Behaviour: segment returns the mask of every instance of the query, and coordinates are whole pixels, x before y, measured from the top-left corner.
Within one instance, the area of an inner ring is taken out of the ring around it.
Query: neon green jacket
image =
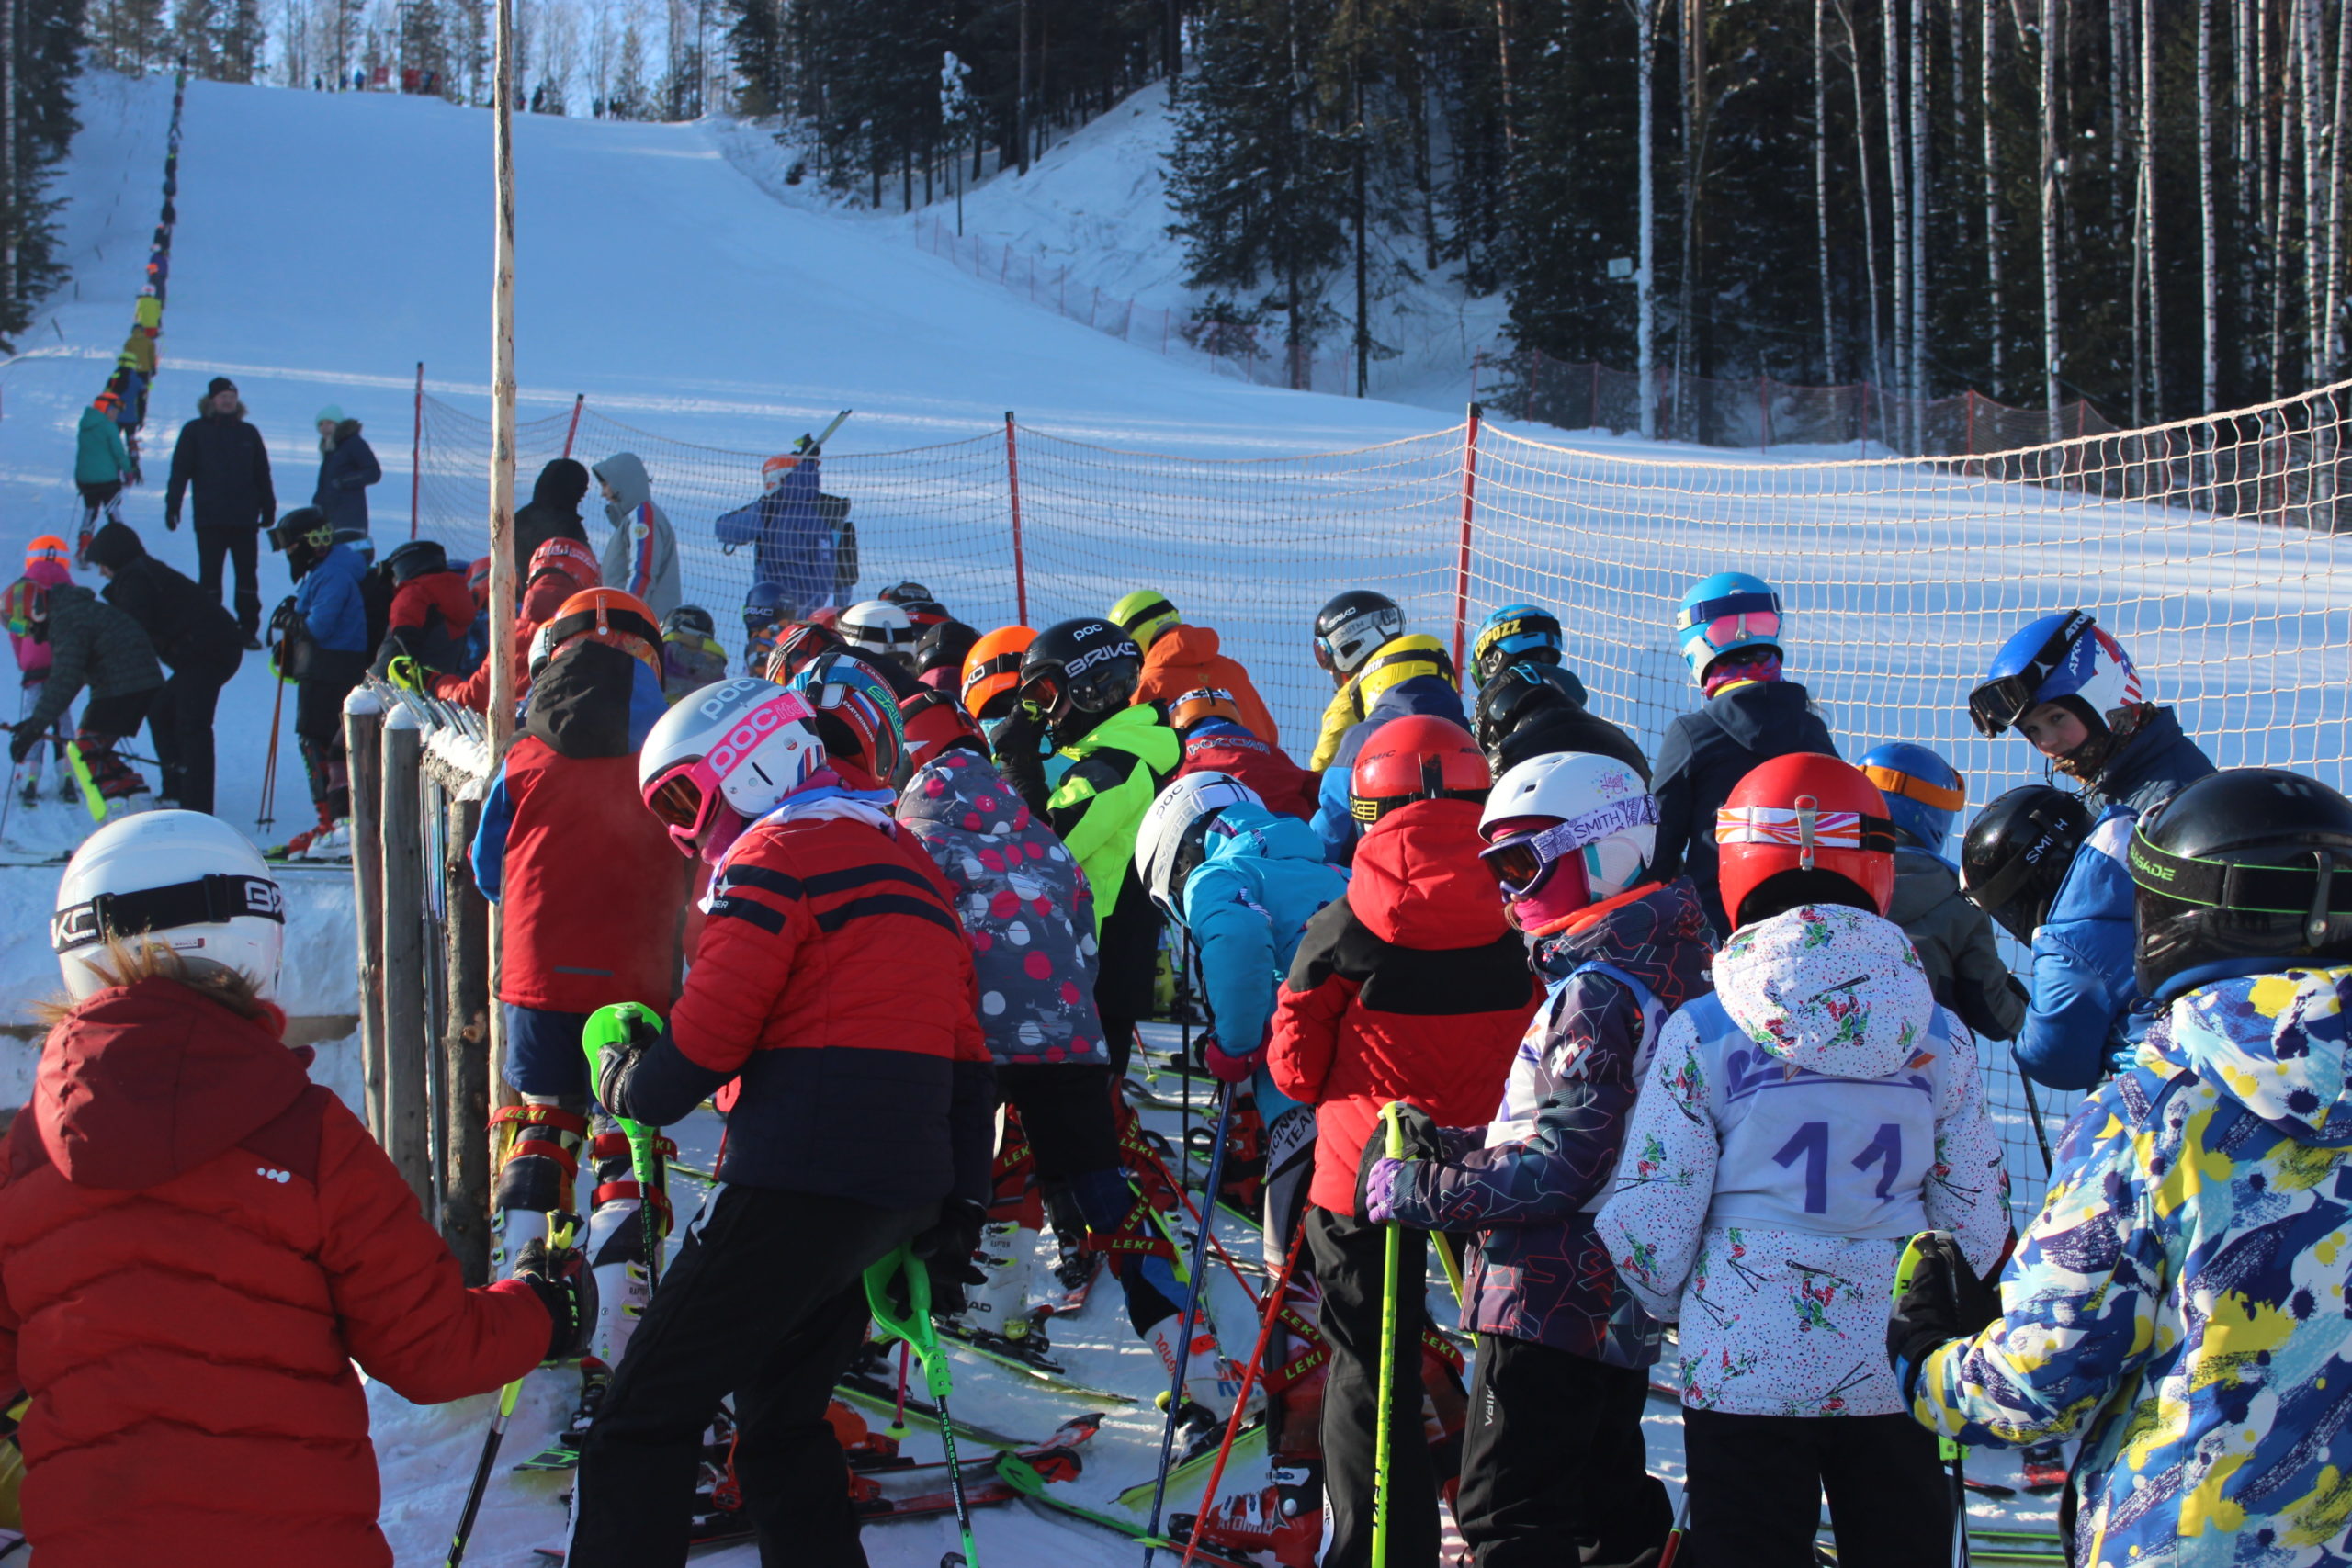
[[[1073,764],[1047,802],[1049,822],[1085,872],[1092,887],[1098,932],[1117,909],[1133,874],[1136,839],[1143,818],[1164,780],[1182,761],[1182,743],[1148,704],[1122,709],[1058,753]]]

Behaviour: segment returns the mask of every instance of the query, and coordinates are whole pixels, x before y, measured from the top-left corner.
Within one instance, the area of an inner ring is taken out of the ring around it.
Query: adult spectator
[[[651,481],[642,460],[634,453],[621,452],[594,468],[612,530],[599,554],[604,585],[623,590],[645,603],[658,619],[666,616],[680,602],[680,569],[673,531],[664,511],[651,502]]]
[[[540,547],[552,538],[571,539],[586,545],[589,541],[579,508],[591,485],[587,468],[571,457],[558,457],[546,464],[535,482],[531,500],[517,511],[513,521],[517,579],[527,577]]]
[[[366,489],[380,481],[382,473],[379,462],[362,435],[360,421],[345,418],[339,406],[331,404],[320,410],[316,419],[322,457],[312,503],[339,529],[368,533],[369,524]]]
[[[149,555],[136,531],[119,521],[107,524],[91,540],[90,558],[107,582],[101,596],[137,621],[169,675],[147,713],[162,775],[159,804],[208,813],[214,811],[215,751],[214,716],[220,691],[238,670],[243,649],[233,617],[193,581]]]
[[[246,648],[259,649],[260,602],[257,579],[257,534],[276,520],[276,501],[263,437],[248,423],[236,385],[227,378],[214,378],[198,406],[198,416],[183,426],[175,447],[166,496],[166,527],[177,530],[185,497],[193,486],[200,585],[219,600],[221,595],[224,559],[234,559],[236,620]]]

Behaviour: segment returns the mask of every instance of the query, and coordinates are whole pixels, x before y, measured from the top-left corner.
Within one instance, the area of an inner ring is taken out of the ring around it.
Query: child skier
[[[512,636],[514,678],[518,701],[527,697],[531,681],[530,652],[539,628],[554,618],[571,596],[597,587],[599,576],[595,558],[583,542],[560,536],[546,540],[534,551],[522,590]],[[491,677],[490,661],[486,658],[468,675],[424,675],[425,686],[435,697],[486,712]]]
[[[1168,703],[1168,721],[1182,743],[1182,759],[1177,777],[1209,773],[1229,774],[1248,784],[1261,805],[1306,823],[1312,820],[1316,807],[1317,779],[1296,765],[1276,743],[1254,734],[1245,724],[1234,695],[1221,689],[1199,688],[1177,695]]]
[[[89,692],[74,740],[84,770],[108,815],[144,810],[153,801],[145,777],[113,751],[117,741],[136,736],[164,682],[146,633],[127,613],[99,600],[90,589],[67,581],[48,587],[28,581],[9,613],[10,634],[46,644],[52,660],[37,698],[10,738],[11,764],[22,765],[86,686]]]
[[[684,991],[663,1031],[605,1053],[596,1094],[610,1111],[655,1126],[674,1122],[730,1080],[740,1082],[717,1187],[674,1258],[583,1444],[568,1562],[571,1568],[638,1568],[683,1561],[702,1434],[721,1399],[732,1394],[739,1424],[735,1467],[767,1560],[829,1568],[864,1564],[839,1446],[824,1418],[831,1387],[854,1355],[868,1317],[862,1271],[910,1239],[941,1278],[978,1246],[988,1192],[993,1085],[970,953],[949,890],[921,845],[888,815],[892,797],[859,762],[828,757],[808,697],[748,677],[710,687],[672,707],[648,739],[639,761],[641,795],[681,850],[714,864],[708,915]],[[827,728],[877,764],[899,747],[897,712],[844,685]]]
[[[676,607],[681,598],[680,567],[674,534],[665,513],[651,501],[651,482],[640,457],[624,451],[610,457],[593,468],[612,529],[599,557],[603,585],[622,590],[646,604],[658,622]]]
[[[65,542],[56,536],[35,536],[27,548],[23,575],[6,590],[4,613],[9,625],[12,649],[20,672],[19,722],[28,718],[38,703],[51,663],[51,647],[32,634],[30,610],[34,591],[71,581],[71,557]],[[68,767],[65,751],[71,723],[70,712],[62,712],[51,727],[51,747],[57,773],[59,798],[69,802],[78,798],[79,789]],[[17,767],[13,785],[28,806],[38,801],[42,763],[40,748],[35,747]]]
[[[1611,757],[1634,769],[1647,784],[1651,776],[1649,763],[1637,744],[1621,728],[1592,713],[1558,680],[1558,668],[1524,661],[1498,668],[1481,683],[1475,706],[1474,736],[1498,775],[1533,758],[1551,753],[1572,751]]]
[[[1155,590],[1140,590],[1125,596],[1112,606],[1107,618],[1125,631],[1143,651],[1143,668],[1138,678],[1135,701],[1170,703],[1188,692],[1206,687],[1225,692],[1238,711],[1238,724],[1270,746],[1280,742],[1277,724],[1254,687],[1244,666],[1221,650],[1219,634],[1212,628],[1184,624],[1173,604]]]
[[[1312,824],[1333,863],[1349,864],[1363,828],[1351,813],[1351,768],[1385,724],[1404,716],[1439,716],[1467,732],[1470,724],[1464,715],[1452,660],[1436,638],[1416,634],[1393,638],[1354,673],[1351,684],[1363,716],[1341,735],[1319,780],[1317,806]]]
[[[95,531],[102,512],[109,521],[121,521],[120,492],[131,476],[132,464],[117,415],[121,400],[119,392],[102,391],[82,413],[77,430],[75,481],[84,506],[80,532],[85,549]]]
[[[1666,876],[1687,871],[1700,893],[1712,931],[1720,937],[1733,929],[1718,888],[1714,813],[1741,778],[1768,759],[1797,751],[1838,756],[1826,725],[1813,708],[1804,687],[1782,679],[1782,637],[1786,627],[1780,597],[1764,581],[1743,572],[1723,572],[1702,579],[1682,596],[1673,626],[1679,649],[1706,699],[1702,709],[1674,719],[1657,753],[1652,788],[1659,802],[1658,869]]]
[[[281,520],[280,535],[307,550],[310,563],[297,585],[290,618],[283,610],[272,621],[280,637],[277,674],[297,682],[295,731],[318,824],[288,843],[288,852],[300,854],[348,834],[338,829],[351,814],[342,704],[367,672],[370,657],[363,579],[368,569],[352,542],[335,538],[333,522],[317,508],[302,508]]]
[[[1894,830],[1878,791],[1856,770],[1834,758],[1795,753],[1761,764],[1734,789],[1719,818],[1723,895],[1736,929],[1713,966],[1714,991],[1685,1004],[1667,1024],[1634,1107],[1614,1192],[1595,1220],[1599,1235],[1634,1301],[1660,1321],[1679,1322],[1691,1551],[1702,1563],[1811,1568],[1824,1487],[1840,1562],[1896,1568],[1949,1559],[1954,1515],[1934,1441],[1908,1417],[1881,1349],[1883,1321],[1904,1241],[1928,1226],[1954,1231],[1972,1271],[1991,1268],[2008,1231],[2006,1178],[1969,1032],[1935,1000],[1910,942],[1883,915],[1894,895]]]
[[[1456,1517],[1478,1563],[1576,1562],[1581,1539],[1596,1543],[1581,1559],[1592,1564],[1633,1564],[1661,1547],[1672,1518],[1662,1485],[1648,1476],[1640,1423],[1663,1331],[1621,1284],[1592,1224],[1608,1191],[1646,1066],[1668,1014],[1710,988],[1711,954],[1694,887],[1686,876],[1661,883],[1652,876],[1657,802],[1619,759],[1558,752],[1523,762],[1498,781],[1480,825],[1487,863],[1550,989],[1515,1057],[1500,1112],[1487,1126],[1434,1132],[1438,1157],[1377,1161],[1366,1183],[1367,1218],[1431,1230],[1479,1232],[1464,1270],[1464,1325],[1479,1337]]]
[[[775,620],[804,619],[811,611],[834,603],[835,570],[833,532],[820,506],[820,457],[811,455],[783,454],[769,457],[762,466],[763,494],[753,502],[717,517],[714,526],[718,541],[729,555],[746,543],[753,547],[753,583],[772,588]]]
[[[724,649],[716,637],[716,624],[708,612],[696,605],[681,605],[663,621],[662,633],[663,687],[665,697],[672,703],[707,684],[716,683],[725,678],[727,662]]]
[[[377,656],[379,667],[398,656],[412,657],[422,670],[439,674],[465,674],[472,669],[466,653],[467,640],[477,613],[463,570],[449,567],[443,545],[425,537],[400,545],[383,558],[382,568],[395,586],[386,638]]]
[[[1322,1562],[1329,1568],[1362,1568],[1370,1562],[1375,1424],[1383,1318],[1383,1232],[1359,1203],[1359,1172],[1368,1146],[1378,1158],[1382,1107],[1408,1100],[1442,1125],[1473,1124],[1498,1103],[1514,1048],[1541,998],[1520,935],[1509,927],[1479,858],[1477,823],[1491,775],[1466,730],[1443,718],[1412,715],[1384,724],[1354,764],[1351,806],[1366,828],[1347,896],[1311,919],[1280,992],[1266,1063],[1276,1089],[1317,1111],[1317,1135],[1306,1235],[1322,1299],[1318,1325],[1331,1350],[1320,1423],[1333,1535]],[[1433,1562],[1439,1548],[1436,1481],[1426,1445],[1399,1439],[1388,1459],[1391,1562]],[[1425,1249],[1417,1232],[1405,1247],[1395,1301],[1394,1433],[1419,1431]]]
[[[29,1102],[14,1117],[0,1185],[0,1381],[33,1395],[21,1428],[23,1529],[44,1568],[101,1568],[194,1560],[390,1568],[361,1373],[421,1404],[495,1390],[545,1359],[574,1354],[581,1288],[571,1257],[535,1252],[522,1278],[470,1290],[403,1179],[352,1111],[306,1076],[312,1051],[282,1043],[285,1018],[275,999],[286,925],[282,892],[251,843],[212,817],[163,810],[100,827],[62,874],[51,931],[70,1001],[54,1009]]]
[[[1966,805],[1966,780],[1929,747],[1894,742],[1874,749],[1860,760],[1861,772],[1882,793],[1897,835],[1895,891],[1887,917],[1903,927],[1921,960],[1938,1002],[1952,1010],[1981,1040],[2007,1041],[2017,1035],[2029,998],[1998,954],[1991,917],[1961,896],[1958,868],[1945,854],[1953,817]]]
[[[1310,772],[1322,773],[1329,767],[1342,736],[1365,716],[1365,704],[1357,687],[1358,678],[1389,642],[1404,635],[1405,620],[1401,607],[1386,594],[1372,590],[1350,590],[1334,596],[1320,608],[1313,623],[1313,651],[1317,663],[1331,678],[1335,691],[1321,717],[1317,738],[1306,765]]]

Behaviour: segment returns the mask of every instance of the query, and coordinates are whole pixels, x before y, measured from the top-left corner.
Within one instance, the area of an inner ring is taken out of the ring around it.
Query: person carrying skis
[[[737,1473],[766,1560],[828,1568],[864,1564],[840,1447],[824,1417],[832,1386],[856,1352],[868,1317],[862,1272],[907,1242],[930,1261],[934,1283],[969,1272],[989,1196],[994,1088],[970,951],[949,888],[919,842],[888,815],[893,797],[858,761],[830,755],[807,695],[741,677],[697,693],[668,710],[639,752],[639,794],[681,851],[713,864],[707,915],[683,993],[666,1022],[605,1052],[595,1091],[607,1110],[654,1127],[677,1122],[730,1080],[740,1085],[716,1186],[667,1270],[582,1445],[567,1562],[571,1568],[654,1568],[684,1562],[701,1436],[723,1397],[735,1398]],[[901,745],[897,710],[845,685],[825,723],[854,755],[879,763]]]
[[[817,608],[835,603],[834,535],[820,508],[820,457],[782,454],[769,457],[762,466],[763,494],[752,502],[717,517],[713,527],[722,549],[729,555],[746,543],[753,546],[753,583],[771,585],[777,620],[799,620]]]
[[[11,648],[20,673],[19,729],[37,706],[52,661],[49,644],[32,635],[31,606],[35,591],[71,581],[71,555],[64,541],[56,536],[42,535],[29,541],[22,576],[8,587],[0,601],[0,615],[9,626]],[[51,728],[60,799],[70,802],[79,797],[79,788],[68,766],[65,748],[72,721],[69,711],[62,712]],[[36,746],[17,767],[12,784],[27,805],[38,802],[41,767],[41,750]]]
[[[2098,812],[2091,832],[2076,851],[2042,925],[2032,934],[2031,1001],[2014,1045],[2019,1067],[2031,1078],[2054,1089],[2082,1090],[2129,1063],[2149,1017],[2132,975],[2132,886],[2126,862],[2133,822],[2183,786],[2215,771],[2210,758],[2183,732],[2172,709],[2148,702],[2139,673],[2120,645],[2084,610],[2040,617],[2020,629],[1997,652],[1985,680],[1970,695],[1970,715],[1980,732],[1995,737],[2013,728],[2060,771],[2084,786],[2086,804]]]
[[[1219,634],[1215,629],[1183,624],[1177,609],[1159,592],[1146,589],[1128,593],[1111,607],[1107,618],[1129,635],[1143,651],[1143,664],[1135,696],[1136,702],[1170,703],[1187,692],[1206,688],[1224,692],[1238,710],[1239,727],[1270,745],[1279,745],[1279,728],[1241,663],[1221,651]]]
[[[1331,862],[1345,866],[1351,858],[1363,828],[1351,813],[1351,769],[1381,728],[1401,716],[1418,715],[1440,717],[1467,731],[1468,728],[1450,657],[1435,638],[1417,634],[1393,638],[1357,671],[1351,682],[1363,716],[1340,737],[1319,780],[1317,803],[1312,824]]]
[[[1896,742],[1874,748],[1860,760],[1860,770],[1883,794],[1897,835],[1895,892],[1887,915],[1911,938],[1939,1003],[1951,1009],[1981,1040],[2006,1041],[2014,1038],[2024,1017],[2029,998],[1998,954],[1991,917],[1962,897],[1957,866],[1944,855],[1954,817],[1966,804],[1966,780],[1936,751],[1922,745]]]
[[[110,521],[120,521],[120,494],[134,468],[117,415],[121,400],[119,393],[106,389],[83,412],[77,429],[75,482],[84,505],[80,536],[85,551],[102,511]]]
[[[666,513],[651,500],[651,484],[643,461],[634,454],[621,451],[593,468],[612,528],[600,555],[603,584],[628,592],[644,603],[658,621],[678,606],[681,597],[680,567],[674,534]]]
[[[514,739],[491,785],[469,856],[478,887],[501,908],[498,990],[505,1023],[504,1076],[522,1101],[492,1114],[506,1138],[493,1201],[493,1270],[525,1255],[533,1240],[546,1237],[549,1213],[573,1209],[573,1173],[593,1161],[596,1184],[583,1247],[597,1285],[597,1319],[582,1364],[582,1390],[569,1441],[592,1419],[652,1289],[640,1207],[652,1201],[667,1225],[666,1194],[639,1192],[626,1140],[609,1114],[592,1115],[582,1034],[589,1014],[610,1003],[636,1000],[666,1016],[677,989],[688,876],[661,824],[645,811],[636,785],[639,748],[666,708],[660,697],[658,633],[642,605],[610,588],[578,592],[547,625],[553,651],[533,685]],[[628,890],[628,918],[614,918],[613,889]]]
[[[1296,765],[1275,742],[1261,738],[1247,728],[1233,695],[1220,689],[1196,688],[1168,700],[1168,721],[1183,744],[1182,760],[1176,776],[1212,772],[1228,774],[1244,782],[1262,805],[1304,822],[1311,822],[1316,809],[1317,779]]]
[[[1934,1231],[1912,1238],[1907,1282],[1884,1329],[1884,1348],[1911,1419],[1964,1443],[2005,1448],[2075,1438],[2075,1562],[2318,1566],[2340,1556],[2345,1474],[2352,1473],[2352,1383],[2345,1379],[2344,1300],[2352,1267],[2341,1239],[2352,1225],[2352,1070],[2345,1020],[2352,1010],[2352,892],[2336,868],[2352,864],[2352,802],[2318,781],[2277,770],[2231,769],[2195,780],[2138,818],[2129,852],[2136,901],[2135,974],[2158,1013],[2132,1057],[2068,1124],[2042,1209],[2027,1228],[1995,1292],[1979,1280],[1976,1261]]]
[[[1515,1048],[1542,997],[1519,934],[1506,923],[1476,830],[1491,775],[1467,731],[1442,716],[1411,715],[1383,725],[1353,764],[1351,807],[1366,827],[1346,897],[1311,919],[1279,992],[1266,1063],[1275,1088],[1315,1111],[1318,1125],[1305,1237],[1321,1294],[1318,1325],[1330,1351],[1320,1423],[1332,1532],[1325,1568],[1364,1568],[1370,1561],[1382,1327],[1384,1234],[1362,1205],[1360,1170],[1380,1153],[1383,1107],[1408,1100],[1442,1126],[1474,1124],[1498,1103]],[[1403,1435],[1387,1459],[1390,1561],[1419,1564],[1434,1562],[1439,1549],[1437,1482],[1428,1446],[1410,1438],[1420,1430],[1426,1250],[1417,1234],[1404,1248],[1396,1291],[1393,1432]]]
[[[1812,706],[1804,686],[1782,679],[1782,641],[1786,626],[1780,596],[1762,580],[1743,572],[1723,572],[1702,580],[1682,595],[1673,625],[1679,649],[1706,697],[1702,708],[1674,719],[1658,751],[1651,786],[1659,802],[1658,871],[1668,876],[1687,872],[1698,888],[1711,931],[1721,937],[1733,928],[1718,888],[1715,813],[1737,783],[1764,761],[1792,752],[1839,755],[1825,723]]]
[[[145,631],[126,612],[98,599],[92,591],[69,581],[50,587],[33,583],[10,613],[10,634],[47,644],[51,662],[32,709],[11,734],[10,762],[22,765],[85,687],[89,692],[74,740],[87,783],[109,816],[145,809],[153,803],[146,779],[113,750],[118,740],[136,737],[164,682]]]
[[[573,1354],[581,1289],[574,1258],[540,1249],[521,1278],[471,1290],[405,1180],[352,1111],[307,1076],[311,1048],[288,1046],[277,989],[287,914],[281,888],[258,853],[236,830],[199,812],[158,811],[102,826],[80,847],[60,880],[51,933],[68,997],[44,1010],[49,1028],[28,1102],[13,1117],[0,1174],[0,1381],[32,1396],[18,1434],[24,1462],[22,1529],[44,1568],[95,1568],[196,1561],[390,1568],[363,1375],[424,1404],[495,1390],[545,1359]]]
[[[161,773],[159,804],[208,813],[214,807],[215,748],[214,723],[219,693],[240,667],[243,651],[233,617],[194,581],[149,555],[136,531],[119,521],[105,524],[92,538],[87,555],[107,583],[101,596],[139,623],[168,674],[147,716]]]
[[[317,818],[316,826],[289,839],[287,852],[298,855],[347,846],[350,808],[343,703],[368,672],[369,658],[368,621],[363,581],[368,570],[356,541],[339,538],[331,519],[315,507],[291,511],[280,523],[277,536],[287,541],[290,564],[298,547],[307,561],[293,595],[273,616],[276,677],[296,682],[295,732]]]
[[[1950,1560],[1954,1515],[1934,1440],[1909,1417],[1880,1344],[1902,1243],[1924,1227],[1952,1231],[1972,1272],[1992,1268],[2008,1234],[2006,1174],[1969,1031],[1935,999],[1917,952],[1884,913],[1893,898],[1894,831],[1879,791],[1856,769],[1834,758],[1799,752],[1766,761],[1739,782],[1718,816],[1723,897],[1736,926],[1713,964],[1714,991],[1685,1003],[1666,1024],[1632,1113],[1614,1190],[1594,1223],[1623,1284],[1653,1318],[1678,1325],[1691,1559],[1702,1564],[1811,1568],[1824,1489],[1840,1562],[1894,1568]]]

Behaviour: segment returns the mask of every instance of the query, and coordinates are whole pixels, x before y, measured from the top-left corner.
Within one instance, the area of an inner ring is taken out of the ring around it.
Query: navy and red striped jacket
[[[729,852],[714,884],[706,924],[668,1032],[643,1053],[616,1096],[615,1111],[656,1125],[676,1121],[729,1079],[741,1077],[719,1178],[742,1185],[849,1198],[884,1207],[912,1207],[954,1194],[986,1201],[993,1136],[994,1074],[978,1022],[975,967],[949,890],[924,850],[911,835],[853,814],[786,814],[756,822]]]

